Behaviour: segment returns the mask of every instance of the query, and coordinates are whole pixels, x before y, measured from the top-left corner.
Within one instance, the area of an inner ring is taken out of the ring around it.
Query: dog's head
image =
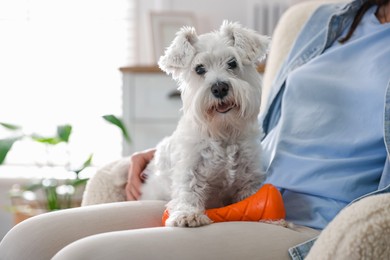
[[[214,128],[221,132],[223,128],[241,128],[246,121],[256,120],[260,108],[261,92],[261,79],[256,69],[258,63],[266,54],[270,39],[253,31],[242,27],[238,24],[225,21],[219,31],[212,32],[198,36],[194,28],[190,27],[184,27],[177,34],[171,45],[166,49],[165,54],[159,59],[159,65],[162,70],[169,74],[180,83],[179,88],[182,94],[184,116],[189,116],[209,129]]]

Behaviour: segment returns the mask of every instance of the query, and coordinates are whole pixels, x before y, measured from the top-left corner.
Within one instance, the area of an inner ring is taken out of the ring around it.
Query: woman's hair
[[[367,10],[371,7],[375,5],[377,5],[379,6],[387,4],[390,0],[367,0],[360,8],[357,12],[355,16],[352,24],[346,36],[339,40],[340,43],[344,43],[350,39],[355,30],[362,19]]]

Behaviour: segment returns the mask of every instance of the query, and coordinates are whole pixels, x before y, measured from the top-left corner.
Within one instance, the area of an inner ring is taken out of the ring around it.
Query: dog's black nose
[[[221,82],[219,81],[212,85],[211,90],[212,93],[214,97],[221,99],[225,97],[228,93],[229,89],[229,84],[225,82]]]

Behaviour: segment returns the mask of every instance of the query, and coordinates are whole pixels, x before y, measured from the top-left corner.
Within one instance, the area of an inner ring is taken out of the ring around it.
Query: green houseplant
[[[80,199],[77,199],[83,191],[88,178],[82,177],[80,173],[92,164],[93,155],[91,154],[83,163],[81,166],[75,169],[70,169],[69,163],[64,166],[65,170],[72,173],[74,177],[68,179],[60,180],[56,178],[43,178],[24,186],[16,185],[10,190],[10,196],[12,204],[11,208],[15,215],[15,222],[19,222],[24,219],[42,212],[57,210],[74,207],[80,205]],[[27,138],[44,145],[48,147],[53,147],[61,143],[68,144],[72,133],[72,126],[68,124],[57,126],[56,134],[52,136],[43,136],[35,134],[24,134],[21,127],[13,124],[5,123],[0,123],[1,126],[16,133],[11,137],[0,140],[0,165],[4,163],[6,158],[14,143]],[[127,130],[121,119],[113,115],[104,115],[102,118],[107,122],[119,128],[125,140],[130,143],[131,140]],[[46,162],[50,167],[50,161]]]

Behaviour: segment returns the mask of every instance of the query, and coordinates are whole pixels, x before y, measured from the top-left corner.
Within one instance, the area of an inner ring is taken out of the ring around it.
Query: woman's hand
[[[130,158],[131,163],[128,172],[128,180],[125,188],[127,200],[138,200],[141,195],[141,187],[147,176],[145,176],[142,174],[147,165],[152,159],[155,153],[155,149],[147,150],[133,154]]]

